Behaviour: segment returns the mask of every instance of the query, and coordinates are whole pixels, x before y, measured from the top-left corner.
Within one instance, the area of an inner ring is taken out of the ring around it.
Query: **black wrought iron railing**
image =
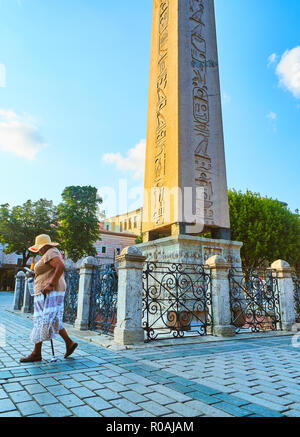
[[[74,324],[77,314],[78,297],[79,287],[79,269],[74,269],[72,270],[67,270],[65,273],[65,278],[67,287],[66,290],[64,302],[64,322]]]
[[[146,262],[143,273],[143,327],[146,332],[148,341],[171,336],[175,338],[182,337],[189,335],[204,335],[212,331],[212,313],[211,272],[202,265],[178,263]]]
[[[111,265],[99,266],[94,267],[92,278],[89,324],[89,329],[96,331],[100,331],[105,334],[112,335],[117,321],[117,309],[118,287],[118,275],[114,264]]]
[[[300,323],[300,278],[299,278],[295,275],[293,275],[294,293],[295,311],[295,318],[297,323]]]
[[[237,332],[241,332],[246,331],[255,332],[271,330],[281,330],[281,319],[278,280],[276,272],[269,269],[259,272],[243,270],[240,268],[232,268],[229,273],[230,295],[231,314],[232,318],[231,323],[237,328]]]

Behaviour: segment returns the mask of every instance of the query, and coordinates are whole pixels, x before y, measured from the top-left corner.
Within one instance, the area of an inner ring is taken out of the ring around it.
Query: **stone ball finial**
[[[143,255],[140,249],[136,246],[128,246],[122,250],[121,255],[130,255],[139,256],[143,256]]]
[[[16,276],[19,278],[21,277],[25,277],[25,273],[23,271],[19,271]]]
[[[81,264],[81,268],[88,266],[93,266],[97,265],[97,261],[96,258],[92,257],[93,256],[89,256],[85,258],[84,258]]]
[[[291,269],[291,267],[289,263],[285,261],[280,259],[280,260],[275,261],[271,266],[272,269],[276,270],[280,270]]]
[[[223,256],[219,255],[215,255],[213,256],[212,256],[206,261],[206,265],[210,266],[214,265],[216,266],[220,266],[227,265],[228,264],[226,260],[225,260]]]

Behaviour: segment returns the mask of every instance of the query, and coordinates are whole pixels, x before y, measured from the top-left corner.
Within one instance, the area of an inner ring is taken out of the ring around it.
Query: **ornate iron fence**
[[[300,279],[296,276],[294,274],[293,278],[294,288],[294,294],[295,310],[295,314],[296,322],[299,323],[300,321]]]
[[[146,332],[148,341],[154,340],[165,336],[177,338],[187,335],[205,335],[212,332],[212,313],[211,272],[201,265],[177,263],[147,262],[143,272],[143,327]]]
[[[90,307],[89,325],[89,329],[96,331],[100,331],[105,334],[112,335],[117,321],[117,308],[118,286],[118,275],[114,264],[110,265],[102,266],[96,266],[93,271],[92,278],[92,283]]]
[[[237,328],[237,332],[255,332],[271,330],[281,330],[281,319],[278,280],[276,272],[269,269],[261,272],[243,272],[241,268],[232,268],[229,273],[231,314],[232,316],[232,324]]]
[[[72,270],[67,270],[65,273],[65,278],[67,287],[66,290],[64,302],[64,322],[74,324],[76,318],[77,312],[78,297],[79,285],[79,269]]]

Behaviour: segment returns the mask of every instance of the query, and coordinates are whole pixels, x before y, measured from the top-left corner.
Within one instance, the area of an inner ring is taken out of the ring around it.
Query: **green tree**
[[[289,210],[287,206],[277,200],[269,198],[263,197],[259,194],[248,191],[245,194],[240,191],[229,190],[229,205],[232,235],[233,240],[240,241],[244,243],[241,254],[244,267],[248,269],[256,269],[267,264],[269,264],[278,259],[282,259],[288,262],[295,268],[299,265],[300,255],[300,217],[297,211],[294,213]]]
[[[84,256],[95,256],[97,253],[93,243],[101,239],[100,234],[98,214],[99,214],[99,206],[103,200],[98,196],[96,188],[89,186],[70,186],[65,188],[62,194],[62,203],[58,205],[59,217],[59,225],[58,232],[62,247],[71,259],[76,262]]]
[[[23,257],[22,263],[24,267],[32,254],[27,248],[34,244],[35,237],[40,234],[48,234],[54,241],[58,236],[56,227],[57,225],[57,209],[52,202],[45,199],[41,199],[35,203],[29,200],[22,205],[10,208],[9,204],[0,205],[0,241],[5,247],[4,252],[8,254],[15,253]]]

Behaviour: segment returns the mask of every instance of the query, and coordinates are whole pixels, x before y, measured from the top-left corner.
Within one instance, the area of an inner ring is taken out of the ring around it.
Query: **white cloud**
[[[0,151],[11,153],[17,156],[29,159],[30,160],[34,159],[37,153],[47,145],[42,138],[39,132],[34,119],[28,114],[19,115],[11,110],[0,109]]]
[[[270,55],[268,59],[268,67],[275,63],[277,61],[278,57],[279,56],[275,53],[274,53]]]
[[[123,157],[120,153],[108,153],[102,156],[103,161],[108,163],[115,164],[118,170],[130,171],[134,173],[134,179],[142,179],[144,175],[145,161],[146,140],[142,139],[137,145],[129,150],[127,156]]]
[[[300,45],[290,50],[287,50],[283,55],[278,65],[277,64],[276,72],[280,80],[280,85],[284,86],[288,90],[297,98],[300,98]]]
[[[271,112],[267,115],[267,119],[268,118],[271,120],[276,120],[277,118],[277,114],[273,112]]]
[[[0,63],[0,87],[5,88],[6,86],[6,69],[5,65]]]

